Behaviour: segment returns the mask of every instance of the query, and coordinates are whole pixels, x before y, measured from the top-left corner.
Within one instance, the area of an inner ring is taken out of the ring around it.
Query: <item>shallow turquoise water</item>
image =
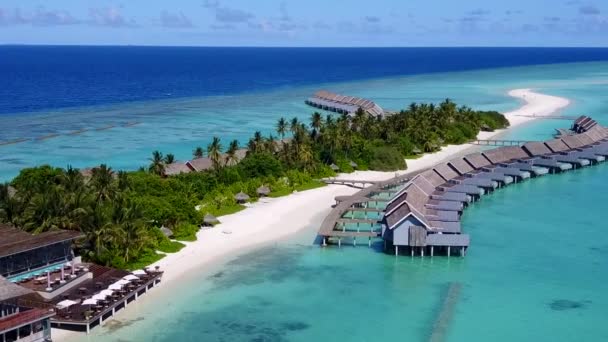
[[[430,338],[450,284],[459,284],[462,288],[445,336],[446,341],[541,341],[604,340],[608,337],[608,327],[603,323],[608,312],[608,298],[604,290],[608,277],[608,243],[602,218],[603,202],[597,199],[608,191],[605,176],[608,172],[608,163],[593,168],[536,179],[512,186],[488,196],[468,209],[464,217],[464,227],[472,236],[472,246],[466,258],[423,258],[396,257],[379,252],[380,242],[371,249],[366,247],[321,248],[297,243],[297,240],[310,241],[310,234],[236,258],[211,274],[194,275],[172,291],[157,289],[163,293],[138,306],[136,318],[118,330],[96,329],[91,341],[177,341],[327,341],[339,338],[346,341],[385,341],[406,337],[411,341],[424,341]],[[584,210],[572,210],[573,203]]]
[[[289,117],[297,116],[307,122],[313,110],[302,101],[318,89],[330,89],[334,91],[373,99],[386,109],[397,110],[405,107],[412,102],[440,102],[448,96],[458,103],[481,109],[508,110],[518,108],[518,103],[506,95],[508,90],[520,87],[537,88],[552,94],[576,95],[577,104],[564,112],[573,115],[585,110],[596,115],[606,116],[606,98],[598,95],[605,94],[608,89],[608,62],[573,64],[510,68],[390,78],[355,82],[296,87],[267,92],[254,92],[242,95],[215,97],[189,98],[166,101],[150,101],[127,104],[79,108],[27,115],[3,116],[1,123],[4,129],[0,133],[0,142],[15,139],[31,139],[22,143],[0,146],[0,180],[7,180],[15,176],[21,168],[46,163],[58,166],[90,167],[103,162],[117,169],[135,169],[146,164],[152,151],[158,149],[165,153],[173,153],[180,160],[189,159],[195,146],[206,146],[215,134],[221,138],[226,146],[231,139],[239,139],[244,145],[254,131],[259,130],[266,134],[273,133],[276,121],[281,116]],[[545,130],[525,130],[524,137],[531,139],[550,132],[556,126],[556,122],[545,122]],[[68,134],[84,128],[90,130],[76,135]],[[44,140],[34,140],[52,134],[60,135]],[[138,122],[135,126],[121,127],[127,122]],[[96,131],[109,125],[117,125],[112,129]]]
[[[316,226],[290,239],[236,258],[210,272],[193,272],[179,285],[159,289],[118,318],[119,323],[95,330],[90,341],[335,341],[385,341],[390,340],[427,341],[434,332],[444,341],[602,341],[608,339],[608,327],[604,322],[608,312],[608,296],[604,289],[608,279],[608,243],[604,221],[608,168],[607,164],[515,184],[485,197],[467,210],[463,219],[463,229],[471,235],[472,245],[466,258],[423,258],[396,257],[379,252],[379,241],[371,249],[364,246],[322,249],[313,245]],[[390,79],[334,86],[337,90],[375,98],[389,108],[412,99],[435,100],[448,94],[457,100],[482,108],[515,109],[519,104],[505,96],[506,90],[517,87],[530,87],[546,93],[565,96],[574,100],[574,105],[562,112],[566,115],[589,114],[607,123],[608,63],[533,67]],[[529,124],[510,134],[513,138],[530,139],[546,138],[564,122],[549,120]],[[450,286],[460,287],[460,293],[452,299],[455,304],[453,317],[447,321],[443,334],[435,325]]]

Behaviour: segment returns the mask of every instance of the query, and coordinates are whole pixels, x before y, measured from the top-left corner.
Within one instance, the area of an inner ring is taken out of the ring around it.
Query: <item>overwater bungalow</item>
[[[487,192],[509,184],[515,180],[519,181],[553,172],[560,172],[572,169],[573,165],[582,166],[599,163],[604,160],[608,154],[608,130],[597,124],[589,124],[590,120],[584,120],[579,125],[580,132],[543,142],[529,142],[521,146],[507,146],[472,154],[451,160],[419,173],[401,185],[402,179],[375,184],[353,196],[341,196],[339,204],[326,219],[319,233],[323,238],[324,243],[331,237],[337,238],[339,246],[342,239],[366,236],[373,239],[375,232],[336,230],[335,218],[349,210],[349,206],[373,200],[372,194],[391,188],[396,189],[386,201],[380,235],[384,240],[386,250],[393,248],[397,256],[400,249],[409,251],[411,255],[433,254],[438,251],[450,256],[455,249],[464,255],[469,245],[469,236],[461,233],[460,215],[470,201],[479,199]]]
[[[311,106],[325,110],[346,114],[350,114],[354,113],[358,110],[361,109],[370,115],[376,117],[385,115],[385,111],[379,106],[370,100],[349,96],[345,96],[322,90],[317,92],[311,97],[306,100],[305,103]]]

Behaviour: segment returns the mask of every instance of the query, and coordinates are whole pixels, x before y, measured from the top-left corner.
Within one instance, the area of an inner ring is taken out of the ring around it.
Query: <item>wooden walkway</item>
[[[520,140],[498,140],[488,139],[486,140],[476,140],[471,143],[471,144],[484,146],[521,146],[527,143],[531,142],[532,141]]]
[[[341,198],[334,208],[322,223],[318,233],[323,239],[323,244],[326,244],[328,238],[337,238],[340,245],[342,238],[353,238],[356,244],[356,237],[373,238],[380,236],[380,232],[370,231],[349,231],[343,230],[340,226],[341,223],[362,223],[371,224],[378,223],[378,219],[351,219],[342,217],[349,211],[382,212],[382,209],[356,207],[355,205],[368,202],[385,202],[389,199],[378,199],[370,198],[374,193],[384,192],[386,188],[392,187],[406,182],[414,175],[421,171],[418,171],[399,176],[386,181],[378,182],[368,182],[371,186],[364,188],[352,196]],[[359,180],[355,181],[350,180],[352,182],[362,182]],[[342,180],[348,184],[349,180]]]
[[[343,185],[361,189],[365,188],[368,184],[370,186],[379,183],[375,181],[357,180],[341,179],[329,178],[328,178],[321,180],[326,184]]]

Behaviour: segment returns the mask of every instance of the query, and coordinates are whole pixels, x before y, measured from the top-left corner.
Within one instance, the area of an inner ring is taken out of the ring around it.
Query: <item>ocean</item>
[[[160,287],[88,337],[80,336],[77,340],[104,341],[384,341],[391,340],[428,341],[432,337],[447,341],[602,341],[608,339],[608,327],[603,324],[608,311],[608,294],[603,290],[608,280],[608,242],[601,214],[606,200],[608,164],[528,181],[498,191],[471,206],[463,217],[463,230],[471,235],[472,243],[466,258],[398,258],[380,252],[380,245],[321,249],[313,244],[316,226],[285,240],[239,255],[227,257],[210,269],[194,271],[177,284]],[[565,115],[586,114],[608,124],[608,49],[218,49],[13,47],[1,47],[0,71],[10,85],[0,88],[0,141],[24,138],[29,141],[0,146],[0,179],[9,180],[22,167],[39,164],[90,166],[103,161],[116,168],[132,169],[144,164],[152,149],[175,153],[179,159],[187,159],[195,146],[204,145],[216,134],[226,141],[235,138],[244,141],[257,129],[269,134],[278,116],[308,118],[312,111],[302,101],[319,88],[373,99],[387,109],[400,109],[412,102],[440,101],[446,97],[478,109],[513,110],[522,104],[505,94],[510,89],[527,88],[572,99],[572,105],[561,112]],[[509,137],[535,140],[549,138],[555,128],[568,126],[568,121],[539,120],[510,132]],[[438,325],[442,304],[447,301],[454,303],[453,319]]]

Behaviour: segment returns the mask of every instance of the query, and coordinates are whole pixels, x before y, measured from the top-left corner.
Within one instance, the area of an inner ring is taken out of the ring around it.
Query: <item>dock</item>
[[[521,146],[532,141],[522,140],[510,140],[488,139],[479,139],[481,140],[476,140],[471,143],[472,144],[476,145],[489,146]]]
[[[371,247],[371,239],[380,238],[384,241],[384,251],[399,255],[404,253],[411,256],[459,255],[464,257],[470,245],[470,236],[462,231],[460,218],[471,202],[482,200],[485,196],[512,184],[532,180],[538,177],[596,165],[605,161],[608,156],[608,130],[589,117],[581,117],[576,119],[570,131],[561,137],[545,141],[501,140],[487,140],[483,144],[496,144],[497,148],[485,150],[443,162],[429,169],[411,173],[382,182],[375,182],[351,196],[337,196],[334,208],[322,223],[318,233],[324,246],[336,244],[340,247],[344,240],[352,241],[353,245],[357,245],[357,238],[367,238]],[[354,185],[345,180],[342,185]]]
[[[372,116],[377,117],[381,117],[385,115],[385,111],[373,101],[361,98],[336,94],[322,90],[317,92],[306,100],[305,103],[310,106],[324,110],[345,114],[352,114],[360,109]]]

